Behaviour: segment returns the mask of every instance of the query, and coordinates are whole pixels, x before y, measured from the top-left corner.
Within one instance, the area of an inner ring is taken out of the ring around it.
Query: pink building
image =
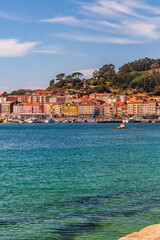
[[[27,103],[26,105],[26,102],[23,106],[23,113],[26,114],[34,114],[32,113],[36,114],[39,114],[44,113],[44,105],[39,103]]]

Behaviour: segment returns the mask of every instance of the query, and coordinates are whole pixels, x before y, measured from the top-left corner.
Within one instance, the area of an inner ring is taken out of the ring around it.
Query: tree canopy
[[[114,91],[114,89],[118,89],[120,91],[125,91],[129,88],[131,91],[144,92],[154,94],[159,94],[160,90],[160,59],[151,59],[146,57],[146,58],[133,61],[133,62],[126,63],[118,69],[117,73],[113,64],[106,64],[99,69],[94,71],[91,78],[86,79],[87,90],[87,94],[94,92],[100,93]],[[73,90],[77,91],[83,88],[84,84],[83,79],[82,81],[83,74],[79,72],[75,72],[65,77],[65,73],[61,73],[56,76],[56,82],[53,81],[54,79],[50,81],[49,88],[52,89],[58,89],[58,91]]]

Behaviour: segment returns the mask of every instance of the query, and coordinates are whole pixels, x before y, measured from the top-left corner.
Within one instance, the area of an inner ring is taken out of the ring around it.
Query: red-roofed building
[[[141,100],[138,100],[134,101],[130,101],[127,105],[127,113],[133,115],[156,115],[156,110],[157,112],[156,107],[157,109],[156,105],[157,105],[156,101],[153,100],[149,101]]]
[[[104,103],[101,108],[101,115],[104,116],[113,116],[113,105],[105,103]]]
[[[108,99],[113,95],[110,93],[93,93],[89,95],[89,98],[92,99],[100,100],[105,102],[108,103]]]

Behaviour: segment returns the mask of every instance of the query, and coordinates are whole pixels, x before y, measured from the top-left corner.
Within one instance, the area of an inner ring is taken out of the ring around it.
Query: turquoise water
[[[115,240],[133,231],[137,231],[146,226],[153,224],[160,223],[160,124],[126,124],[126,129],[122,130],[114,129],[120,124],[82,124],[0,124],[0,239],[4,240],[9,239],[9,240],[16,239],[21,240],[25,239],[56,240]]]

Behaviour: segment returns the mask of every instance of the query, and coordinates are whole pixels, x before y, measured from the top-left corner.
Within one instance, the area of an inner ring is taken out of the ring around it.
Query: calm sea
[[[160,124],[126,124],[126,129],[122,130],[114,129],[120,124],[91,124],[87,123],[81,124],[0,124],[0,239],[5,240],[27,240],[31,239],[46,240],[115,240],[129,233],[137,231],[146,226],[153,224],[160,223]]]

